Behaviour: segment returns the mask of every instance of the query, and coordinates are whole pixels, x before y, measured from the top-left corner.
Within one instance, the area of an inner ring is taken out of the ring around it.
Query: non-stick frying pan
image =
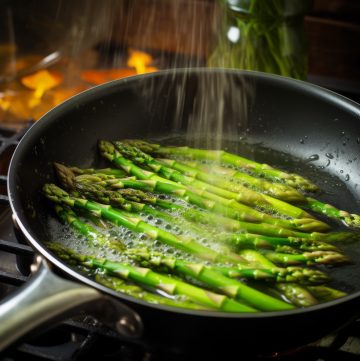
[[[148,303],[110,290],[70,268],[45,248],[44,242],[52,238],[48,223],[48,205],[40,192],[42,185],[55,179],[52,165],[54,161],[84,167],[104,165],[97,154],[96,146],[99,139],[148,138],[179,136],[187,129],[202,130],[190,123],[210,118],[212,138],[220,134],[222,138],[236,144],[246,141],[252,144],[254,151],[247,155],[263,162],[284,166],[291,171],[306,172],[326,191],[324,199],[348,211],[360,213],[360,195],[357,187],[360,181],[360,106],[343,97],[308,83],[260,73],[217,69],[188,69],[166,71],[119,80],[93,88],[72,98],[49,112],[28,131],[16,149],[10,165],[8,189],[13,213],[21,230],[31,244],[41,256],[37,271],[28,286],[0,308],[0,346],[5,347],[34,328],[53,320],[70,316],[68,311],[91,310],[103,321],[129,337],[137,337],[145,343],[174,350],[210,352],[235,350],[237,354],[251,350],[262,351],[280,350],[312,342],[340,328],[359,315],[360,293],[360,277],[357,246],[353,244],[348,250],[355,264],[334,270],[335,276],[345,283],[350,295],[340,299],[307,308],[290,311],[252,314],[227,314],[219,312],[182,310]],[[223,120],[223,127],[218,127],[214,121]],[[272,148],[271,154],[262,150]],[[244,133],[237,134],[239,126]]]

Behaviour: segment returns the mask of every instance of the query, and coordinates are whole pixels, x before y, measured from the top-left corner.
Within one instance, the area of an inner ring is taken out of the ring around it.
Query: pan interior
[[[357,187],[360,180],[359,139],[360,134],[359,107],[353,103],[316,87],[282,78],[247,72],[211,70],[201,71],[188,71],[163,72],[110,83],[80,94],[51,111],[28,132],[18,147],[13,158],[9,175],[9,187],[11,202],[21,222],[37,246],[54,237],[54,228],[49,226],[49,222],[54,226],[54,220],[49,217],[49,208],[40,191],[43,184],[55,180],[52,163],[56,162],[83,167],[102,167],[110,165],[98,156],[97,141],[101,139],[143,138],[171,144],[209,145],[220,141],[217,134],[221,133],[221,147],[249,158],[304,175],[317,183],[323,191],[320,198],[340,208],[355,213],[360,213],[360,198]],[[342,244],[341,248],[355,261],[352,265],[330,269],[335,286],[351,293],[360,291],[358,243]],[[221,114],[223,125],[206,134],[202,133],[202,128],[192,128],[188,121],[199,115],[212,117]],[[219,94],[203,91],[204,76],[208,85],[218,83],[220,76],[232,84],[224,99],[219,113],[219,103],[215,99]],[[200,88],[206,100],[208,114],[201,113],[194,104]],[[334,227],[341,229],[341,225],[333,223]],[[239,104],[247,109],[239,110]],[[244,102],[243,97],[251,97]],[[189,135],[189,129],[194,131]]]

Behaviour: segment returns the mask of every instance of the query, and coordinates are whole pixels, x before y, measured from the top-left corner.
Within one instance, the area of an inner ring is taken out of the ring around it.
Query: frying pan
[[[343,298],[303,309],[289,311],[252,314],[228,314],[220,312],[186,310],[151,304],[113,291],[72,269],[47,249],[43,242],[53,239],[48,224],[48,205],[40,192],[42,185],[55,180],[52,162],[57,162],[85,167],[104,166],[96,150],[97,140],[103,139],[179,137],[188,129],[202,130],[192,126],[198,117],[202,122],[206,117],[213,122],[222,117],[223,127],[210,126],[212,138],[218,135],[236,146],[248,141],[253,150],[247,156],[301,173],[307,172],[325,191],[324,199],[346,210],[359,213],[360,196],[356,186],[360,183],[360,106],[344,97],[308,83],[262,73],[219,69],[180,69],[137,76],[108,83],[79,94],[50,111],[27,132],[15,151],[10,166],[8,188],[11,207],[18,225],[28,241],[40,255],[32,280],[26,287],[0,307],[0,344],[3,349],[33,329],[83,311],[92,312],[103,322],[129,338],[135,338],[155,347],[201,353],[232,352],[243,353],[254,350],[265,352],[277,351],[300,346],[316,340],[342,327],[359,316],[360,286],[358,255],[356,244],[347,249],[355,264],[330,271],[343,282],[349,294]],[[274,152],[263,151],[269,148]]]

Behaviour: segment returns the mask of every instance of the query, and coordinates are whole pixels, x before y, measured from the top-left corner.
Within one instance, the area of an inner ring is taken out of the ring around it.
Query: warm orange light
[[[90,84],[98,85],[113,80],[139,74],[156,71],[159,69],[153,66],[152,67],[153,59],[150,54],[136,50],[129,50],[129,56],[126,66],[122,68],[112,69],[90,69],[81,72],[78,79],[78,74],[72,85],[67,84],[59,85],[63,83],[64,77],[60,72],[47,69],[41,70],[24,77],[20,79],[21,84],[28,89],[23,88],[17,81],[13,83],[14,89],[10,90],[0,91],[0,121],[3,119],[15,119],[20,120],[33,119],[37,120],[46,112],[53,107],[68,98],[88,88]],[[30,58],[17,59],[18,71],[26,67]],[[0,43],[0,51],[2,50]],[[34,59],[31,59],[34,63]]]
[[[81,79],[87,82],[98,85],[109,81],[129,76],[134,75],[136,74],[135,70],[131,69],[127,69],[123,68],[125,69],[121,69],[99,70],[89,70],[81,72]]]
[[[81,72],[81,79],[89,83],[98,85],[109,81],[134,75],[139,74],[156,71],[159,69],[151,65],[154,59],[150,55],[144,52],[139,51],[135,50],[129,50],[129,58],[126,65],[130,68],[110,69],[90,70],[86,70]]]
[[[136,69],[136,74],[141,74],[158,70],[156,67],[154,67],[150,66],[153,61],[153,58],[148,54],[147,53],[135,50],[131,50],[129,51],[130,55],[128,61],[127,60],[127,65]]]
[[[34,98],[40,99],[46,91],[58,85],[63,81],[63,77],[60,73],[52,71],[45,70],[41,70],[33,74],[26,76],[21,79],[21,83],[28,88],[34,90]]]

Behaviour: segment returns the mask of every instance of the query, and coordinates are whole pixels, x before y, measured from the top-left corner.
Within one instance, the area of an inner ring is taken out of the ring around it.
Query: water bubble
[[[314,154],[309,157],[308,158],[309,161],[314,161],[319,160],[319,155],[315,154]]]
[[[331,163],[330,159],[329,161],[328,159],[327,162],[325,166],[326,167],[328,167]]]
[[[350,180],[350,176],[351,175],[347,174],[345,176],[345,181],[349,181]]]
[[[327,153],[325,154],[327,158],[332,159],[334,158],[333,154],[329,153]]]
[[[304,142],[305,144],[304,139],[301,138],[299,141],[300,144],[304,144]]]

